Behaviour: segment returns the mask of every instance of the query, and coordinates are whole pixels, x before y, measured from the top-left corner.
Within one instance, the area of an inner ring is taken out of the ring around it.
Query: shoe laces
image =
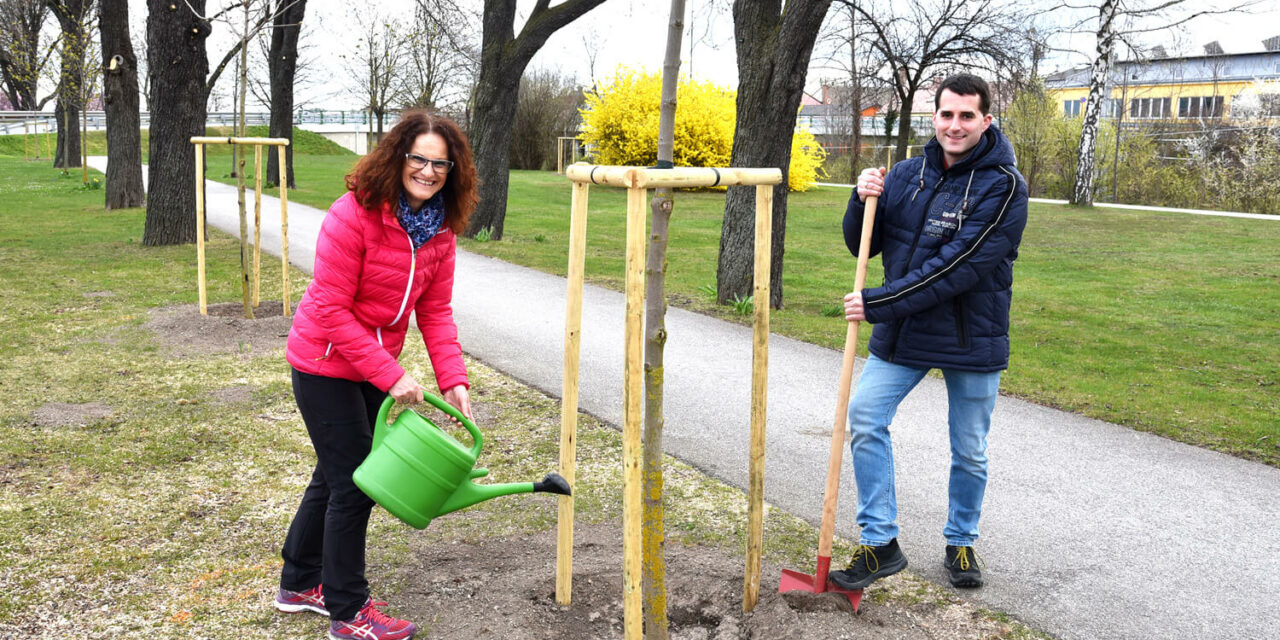
[[[959,566],[960,570],[967,572],[974,563],[984,564],[973,549],[970,547],[958,547],[956,556],[951,563],[951,566]],[[973,561],[970,560],[970,555],[972,555]]]
[[[868,568],[874,573],[879,571],[879,564],[878,559],[874,552],[874,548],[867,545],[859,545],[853,552],[850,568],[854,567],[861,561],[865,561]],[[875,565],[873,569],[872,565],[873,561]]]
[[[375,601],[370,598],[360,612],[357,618],[363,621],[387,627],[398,621],[394,618],[380,611],[377,607],[387,606],[388,602]]]

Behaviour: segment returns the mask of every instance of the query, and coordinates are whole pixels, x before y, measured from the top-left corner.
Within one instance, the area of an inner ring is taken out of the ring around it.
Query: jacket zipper
[[[407,231],[404,231],[406,239],[409,242],[411,261],[407,284],[400,308],[395,318],[388,326],[395,326],[403,315],[410,295],[416,268],[416,251],[413,246],[413,242]],[[379,342],[381,345],[381,327],[378,331]]]
[[[388,326],[394,326],[399,320],[403,316],[411,291],[416,268],[416,251],[414,250],[412,240],[406,230],[405,235],[407,240],[409,241],[411,261],[407,284],[400,308],[395,318]],[[332,349],[333,343],[329,342],[324,355],[314,360],[324,360],[329,357]],[[376,338],[380,346],[384,346],[381,333],[382,327],[376,328]]]
[[[969,337],[967,331],[967,323],[965,317],[965,306],[962,297],[958,296],[954,299],[954,311],[956,315],[956,322],[957,330],[961,347],[967,349],[969,346]]]

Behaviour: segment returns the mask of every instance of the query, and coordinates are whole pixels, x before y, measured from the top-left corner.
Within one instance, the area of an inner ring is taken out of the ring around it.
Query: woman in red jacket
[[[347,192],[331,206],[317,238],[314,276],[296,311],[285,354],[291,366],[294,395],[316,452],[317,464],[281,550],[284,563],[275,608],[286,612],[313,611],[331,617],[329,637],[334,639],[397,640],[413,636],[416,625],[383,614],[369,595],[364,573],[366,525],[374,502],[353,484],[352,474],[371,450],[372,430],[379,407],[388,395],[405,404],[423,400],[423,388],[397,361],[405,339],[411,313],[416,316],[443,398],[470,418],[469,385],[451,309],[457,234],[464,229],[478,199],[476,173],[468,140],[452,120],[422,111],[410,111],[346,178]]]

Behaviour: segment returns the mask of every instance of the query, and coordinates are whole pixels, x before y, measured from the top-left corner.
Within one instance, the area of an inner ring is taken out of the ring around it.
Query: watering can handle
[[[460,422],[472,436],[474,444],[470,452],[473,457],[478,457],[483,446],[483,435],[473,422],[445,400],[424,391],[423,394],[424,400]],[[379,411],[374,427],[372,449],[377,449],[388,430],[387,421],[390,409],[395,403],[395,399],[388,395],[385,399]]]

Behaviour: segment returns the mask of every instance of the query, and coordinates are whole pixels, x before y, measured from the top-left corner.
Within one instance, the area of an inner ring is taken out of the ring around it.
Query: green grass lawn
[[[1280,339],[1280,221],[1240,219],[1033,204],[1015,270],[1011,363],[1001,387],[1004,393],[1280,467]],[[852,287],[855,262],[843,245],[841,222],[849,190],[827,187],[790,195],[783,282],[784,308],[770,314],[773,332],[837,349],[843,348],[844,320],[823,315]],[[570,194],[568,180],[549,172],[515,171],[511,177],[503,240],[484,242],[463,238],[462,248],[559,275],[566,273]],[[724,199],[723,192],[680,192],[672,219],[667,284],[671,304],[745,323],[751,319],[713,301],[706,288],[713,288]],[[597,186],[590,191],[586,272],[589,281],[621,290],[624,258],[625,191]],[[355,160],[344,156],[297,157],[299,192],[290,199],[324,209],[343,192],[342,176]],[[882,282],[879,262],[871,261],[868,283]],[[865,354],[869,332],[862,331],[859,354]]]
[[[270,605],[281,567],[279,546],[314,462],[311,446],[295,409],[281,347],[246,343],[206,355],[174,354],[147,324],[154,309],[196,303],[194,247],[142,247],[143,209],[102,211],[102,192],[83,188],[76,174],[67,179],[45,164],[0,156],[0,389],[0,578],[0,627],[41,637],[181,638],[316,637],[325,624],[316,617],[276,615]],[[368,571],[375,595],[389,599],[422,585],[405,584],[405,559],[424,546],[533,534],[554,537],[555,501],[518,497],[485,502],[418,533],[377,508],[370,523]],[[528,480],[556,467],[559,423],[559,403],[481,364],[469,360],[475,407],[486,416],[484,462],[497,482]],[[668,544],[709,545],[735,555],[746,545],[743,493],[670,458],[666,462]],[[620,434],[590,416],[579,415],[576,503],[578,523],[618,522],[621,517]],[[817,528],[772,507],[765,518],[765,560],[802,568],[812,561]],[[884,581],[870,598],[876,605],[917,611],[921,601],[962,611],[967,606],[951,592],[905,572]],[[207,244],[209,301],[239,303],[238,241],[215,231]],[[39,411],[60,407],[63,412],[93,402],[104,410],[76,425],[38,420]],[[432,378],[421,340],[409,340],[401,360],[419,380]],[[263,301],[279,298],[278,263],[263,261]],[[423,624],[426,637],[451,637],[449,629],[434,628],[429,611],[401,608],[398,612]],[[1015,622],[1008,637],[1039,637]],[[965,618],[1004,619],[984,609]],[[836,540],[838,557],[849,557],[848,542]],[[306,284],[307,275],[294,271],[292,281]]]
[[[1280,317],[1280,221],[1240,219],[1033,204],[1015,272],[1011,365],[1001,387],[1006,393],[1280,467],[1280,342],[1274,338]],[[824,315],[852,286],[854,261],[844,248],[840,226],[848,190],[828,187],[790,195],[783,284],[784,309],[772,313],[772,331],[839,350],[846,329],[842,320]],[[565,274],[570,192],[568,180],[551,172],[513,171],[503,240],[487,242],[463,239],[465,249],[561,275]],[[722,192],[682,192],[677,194],[668,261],[668,292],[674,305],[746,323],[750,319],[714,302],[705,290],[713,286],[724,197]],[[621,289],[625,194],[619,189],[596,187],[591,190],[586,271],[590,282]],[[323,209],[344,192],[342,177],[356,161],[355,155],[295,155],[296,188],[289,199]],[[209,176],[231,184],[229,157],[210,160]],[[878,261],[872,260],[868,283],[882,281]],[[864,354],[868,331],[863,331],[860,353]]]

